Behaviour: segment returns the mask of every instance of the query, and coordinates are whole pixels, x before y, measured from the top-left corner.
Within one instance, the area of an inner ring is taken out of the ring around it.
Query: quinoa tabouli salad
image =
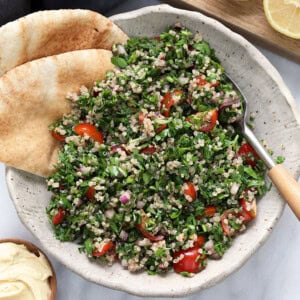
[[[150,274],[164,273],[171,269],[185,276],[190,276],[204,269],[209,259],[220,259],[230,246],[236,234],[245,230],[247,225],[256,215],[256,199],[265,193],[268,188],[264,178],[265,167],[255,152],[235,127],[234,123],[244,114],[241,96],[233,87],[209,44],[203,40],[199,33],[194,34],[177,23],[155,38],[134,37],[129,39],[125,45],[114,45],[112,61],[116,68],[108,72],[105,80],[96,82],[90,90],[82,86],[80,94],[69,94],[68,98],[72,105],[72,111],[50,127],[53,137],[63,143],[55,173],[47,179],[48,187],[53,195],[47,211],[54,228],[57,239],[64,241],[75,241],[89,258],[112,263],[117,261],[131,272],[146,270]]]

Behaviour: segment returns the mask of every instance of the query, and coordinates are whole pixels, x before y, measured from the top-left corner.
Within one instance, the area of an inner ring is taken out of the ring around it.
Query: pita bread
[[[20,169],[42,176],[48,176],[54,172],[54,165],[57,161],[60,144],[51,135],[48,126],[70,111],[70,104],[65,98],[68,92],[77,92],[82,85],[91,86],[96,79],[104,79],[106,70],[114,68],[111,62],[112,53],[107,50],[97,50],[80,50],[39,59],[19,66],[8,72],[0,78],[0,161]]]
[[[85,49],[106,49],[110,50],[114,43],[124,43],[127,39],[126,34],[107,18],[93,11],[77,9],[73,10],[64,9],[62,10],[42,11],[30,14],[15,21],[8,23],[0,28],[0,76],[15,67],[24,63],[39,58],[59,54],[70,51]]]

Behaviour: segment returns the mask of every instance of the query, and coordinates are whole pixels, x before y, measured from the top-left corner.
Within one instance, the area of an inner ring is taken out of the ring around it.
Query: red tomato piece
[[[221,82],[217,81],[214,83],[208,82],[205,78],[204,80],[201,76],[197,76],[196,78],[196,82],[199,87],[206,86],[204,85],[209,84],[210,87],[215,87],[220,85],[220,83]]]
[[[167,129],[167,124],[161,124],[155,131],[157,134],[164,130],[166,127]]]
[[[214,216],[214,215],[216,212],[216,207],[212,206],[207,206],[205,209],[203,214],[199,215],[196,216],[196,219],[199,220],[205,217],[210,217]]]
[[[110,242],[105,243],[102,247],[101,249],[97,249],[93,250],[92,255],[92,256],[97,257],[99,257],[105,255],[108,251],[113,250],[114,250],[115,246],[113,242],[112,241],[108,241]]]
[[[190,197],[192,200],[193,202],[196,199],[197,195],[197,194],[194,184],[191,182],[189,181],[185,183],[185,187],[186,186],[183,191],[185,195]]]
[[[98,131],[96,132],[90,136],[90,137],[96,141],[101,144],[103,144],[103,140],[104,141],[102,132]]]
[[[171,95],[170,93],[167,93],[164,97],[162,101],[161,100],[162,108],[162,113],[165,117],[169,117],[170,115],[170,111],[171,107],[176,103],[174,102],[176,101],[172,100]]]
[[[218,119],[218,113],[216,109],[213,109],[208,111],[202,112],[196,112],[198,113],[192,115],[187,118],[187,121],[193,124],[194,129],[198,131],[204,132],[208,132],[212,130],[215,126]]]
[[[85,134],[89,136],[89,137],[102,144],[103,142],[103,137],[102,132],[98,131],[96,127],[93,125],[86,123],[82,123],[77,125],[74,127],[74,132],[79,135],[83,135]]]
[[[150,155],[156,152],[157,150],[155,146],[152,146],[150,145],[140,150],[139,152],[142,154]]]
[[[216,207],[214,206],[207,206],[205,209],[204,215],[205,214],[207,216],[213,216],[216,212]]]
[[[181,90],[174,90],[172,93],[173,96],[182,96],[183,95],[183,91]]]
[[[161,105],[165,105],[167,102],[171,100],[171,93],[169,92],[167,92],[164,96],[162,100],[161,101]]]
[[[143,215],[141,222],[141,223],[136,224],[136,227],[141,234],[146,238],[153,242],[157,242],[163,240],[165,236],[159,235],[156,236],[148,232],[145,228],[146,217],[144,216]]]
[[[183,91],[180,90],[176,90],[172,92],[168,92],[167,95],[166,93],[161,102],[161,104],[162,113],[165,117],[169,117],[170,115],[170,111],[172,106],[176,104],[176,101],[172,98],[176,97],[180,97],[183,95]]]
[[[251,145],[247,142],[242,145],[241,146],[238,151],[238,154],[242,156],[243,159],[244,157],[246,164],[247,164],[253,167],[257,166],[256,165],[256,160],[259,159],[260,159],[258,155]]]
[[[209,82],[205,81],[207,80],[201,77],[202,76],[197,76],[196,78],[196,82],[198,86],[203,86],[207,84]]]
[[[257,211],[256,199],[251,200],[253,201],[248,201],[244,198],[242,198],[239,202],[242,208],[242,210],[241,214],[244,218],[245,220],[243,221],[248,222],[250,221],[256,217]]]
[[[205,237],[201,236],[198,236],[196,241],[194,243],[194,247],[199,247],[200,249],[205,242]]]
[[[52,136],[53,137],[57,140],[61,142],[64,142],[65,141],[65,137],[61,135],[55,131],[54,130],[51,132]]]
[[[145,115],[141,110],[138,115],[138,122],[139,124],[143,124],[145,116]]]
[[[95,200],[95,188],[96,187],[93,186],[89,187],[85,195],[88,199],[92,201]]]
[[[52,223],[55,225],[57,225],[61,224],[65,216],[65,212],[66,214],[65,210],[61,207],[59,207],[58,210],[58,212],[54,215],[52,219]]]
[[[194,247],[184,250],[181,249],[173,254],[173,259],[175,259],[181,256],[183,256],[184,257],[177,262],[173,263],[173,267],[175,272],[179,273],[184,272],[193,273],[197,273],[204,269],[205,267],[203,263],[204,262],[206,258],[204,257],[201,258],[201,254],[197,251],[199,251],[199,247]]]
[[[240,216],[240,212],[235,209],[229,209],[225,211],[224,211],[221,217],[221,223],[223,231],[226,236],[233,236],[236,232],[230,225],[228,221],[229,214],[233,216],[233,218],[239,218]]]

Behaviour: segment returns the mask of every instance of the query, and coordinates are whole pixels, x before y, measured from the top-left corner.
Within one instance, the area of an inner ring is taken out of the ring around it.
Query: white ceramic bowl
[[[20,218],[26,226],[49,252],[59,261],[72,270],[88,280],[112,288],[143,296],[184,296],[194,292],[202,290],[220,281],[243,265],[246,261],[262,244],[270,234],[275,224],[283,211],[284,203],[274,187],[259,201],[257,219],[252,222],[247,231],[236,238],[232,246],[220,261],[209,261],[207,268],[192,278],[185,278],[172,272],[164,276],[150,276],[146,273],[132,274],[125,270],[117,263],[110,267],[90,261],[85,255],[78,252],[78,246],[73,243],[62,243],[56,240],[45,211],[50,199],[50,194],[46,191],[45,179],[11,168],[7,168],[6,178],[10,193]],[[255,121],[255,133],[259,139],[264,139],[273,149],[276,155],[283,154],[286,158],[285,164],[294,176],[299,176],[300,170],[296,162],[300,162],[300,144],[299,115],[296,110],[296,104],[277,71],[257,49],[239,35],[234,33],[218,22],[199,13],[175,9],[165,5],[151,7],[115,16],[111,18],[130,36],[144,35],[152,37],[156,36],[168,26],[175,23],[180,22],[195,32],[199,31],[215,50],[226,70],[242,89],[249,102],[249,112],[258,112]],[[281,148],[281,144],[285,144],[287,149],[283,152]]]

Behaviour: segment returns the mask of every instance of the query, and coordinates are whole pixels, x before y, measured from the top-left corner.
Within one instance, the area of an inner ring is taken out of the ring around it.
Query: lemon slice
[[[300,0],[263,0],[265,14],[268,21],[273,28],[277,31],[291,38],[300,39]]]

